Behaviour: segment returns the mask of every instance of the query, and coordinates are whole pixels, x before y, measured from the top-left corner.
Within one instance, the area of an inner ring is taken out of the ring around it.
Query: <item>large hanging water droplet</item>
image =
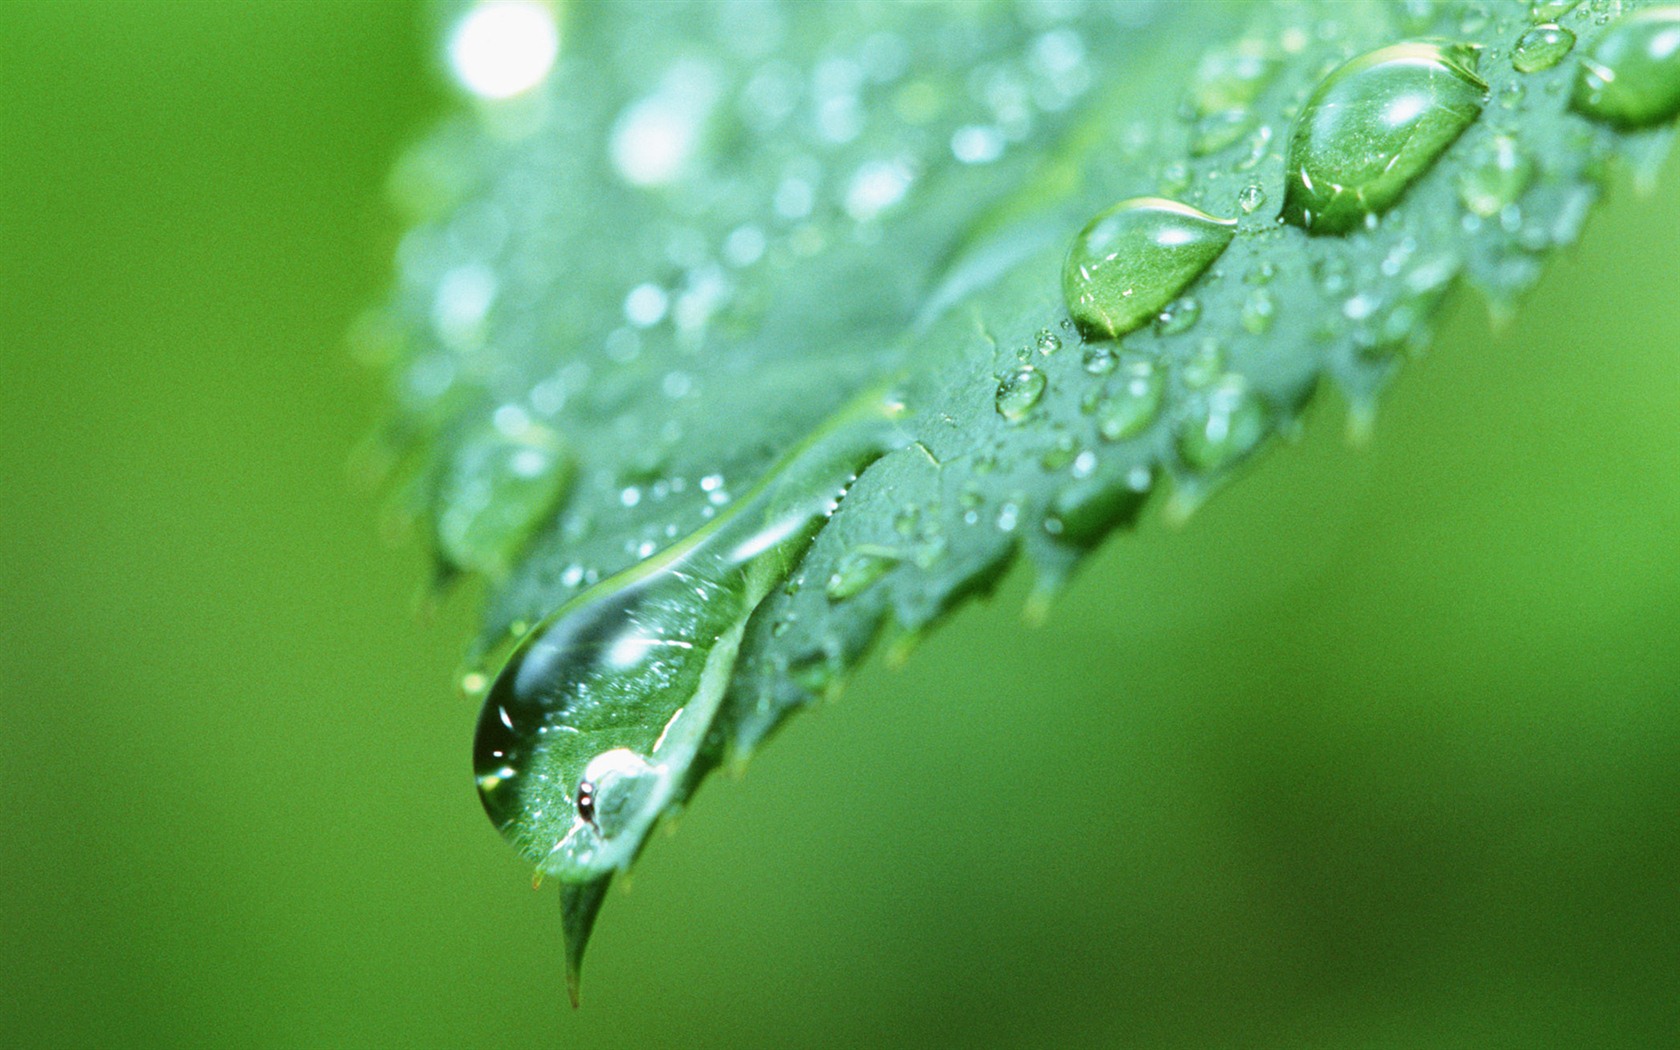
[[[1232,464],[1252,451],[1270,430],[1270,414],[1264,401],[1260,399],[1241,376],[1231,374],[1222,378],[1199,399],[1198,410],[1186,418],[1179,432],[1178,445],[1180,456],[1186,465],[1199,472],[1215,471]]]
[[[768,476],[700,530],[650,559],[590,588],[548,616],[525,636],[497,675],[484,701],[474,745],[474,766],[481,798],[494,825],[527,858],[571,887],[595,884],[628,867],[653,823],[676,797],[712,726],[739,640],[752,613],[784,581],[858,472],[903,440],[892,420],[898,409],[889,401],[869,398],[840,415],[785,457]]]
[[[1648,9],[1622,18],[1604,33],[1591,55],[1581,61],[1571,102],[1574,109],[1588,117],[1621,128],[1645,127],[1668,121],[1680,113],[1680,4]]]
[[[558,434],[516,411],[499,413],[499,422],[485,427],[458,447],[437,488],[436,535],[440,555],[457,568],[494,575],[505,573],[536,530],[551,516],[570,486],[574,463]]]
[[[1226,248],[1235,234],[1236,220],[1220,220],[1189,206],[1165,199],[1144,197],[1125,200],[1095,217],[1076,237],[1063,268],[1063,289],[1070,315],[1090,338],[1118,337],[1148,322],[1201,275]]]
[[[1297,119],[1291,134],[1282,218],[1315,233],[1341,234],[1353,230],[1390,208],[1481,112],[1488,86],[1474,72],[1475,53],[1469,47],[1421,41],[1393,45],[1359,56],[1336,69],[1317,87]]]
[[[1023,365],[1000,381],[995,398],[995,406],[999,414],[1012,423],[1024,420],[1041,399],[1047,384],[1045,374],[1030,365]]]
[[[1533,73],[1552,68],[1572,50],[1576,41],[1575,33],[1558,25],[1549,23],[1533,27],[1520,37],[1513,49],[1511,59],[1513,68],[1522,73]]]

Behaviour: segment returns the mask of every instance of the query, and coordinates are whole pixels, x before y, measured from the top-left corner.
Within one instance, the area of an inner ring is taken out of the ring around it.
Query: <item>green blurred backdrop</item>
[[[0,10],[0,375],[4,460],[0,617],[0,768],[8,787],[0,838],[0,1043],[9,1046],[1023,1046],[1510,1047],[1675,1046],[1680,1034],[1680,451],[1680,165],[1644,200],[1624,185],[1507,329],[1492,333],[1474,297],[1457,299],[1435,354],[1407,370],[1367,450],[1348,448],[1335,398],[1322,398],[1298,448],[1281,449],[1180,531],[1154,519],[1107,547],[1037,631],[1018,621],[1024,580],[954,620],[897,673],[871,665],[840,704],[797,720],[741,781],[708,784],[672,841],[657,842],[598,930],[581,1012],[564,1007],[553,891],[538,893],[478,810],[467,763],[474,711],[450,686],[475,613],[469,592],[416,617],[426,564],[419,548],[380,541],[378,499],[347,481],[353,448],[379,414],[378,383],[350,363],[341,332],[381,290],[397,231],[380,197],[387,162],[442,103],[422,11],[404,4],[10,4]]]

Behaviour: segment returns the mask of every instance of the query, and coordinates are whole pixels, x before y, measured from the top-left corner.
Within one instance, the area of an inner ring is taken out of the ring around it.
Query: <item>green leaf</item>
[[[1547,251],[1574,241],[1616,155],[1651,173],[1669,145],[1672,120],[1637,128],[1577,113],[1582,66],[1624,5],[1593,3],[1554,16],[1577,40],[1572,57],[1512,52],[1534,23],[1527,3],[1008,5],[742,3],[578,6],[562,9],[560,61],[537,88],[505,99],[475,98],[396,167],[392,191],[412,217],[391,302],[360,330],[365,351],[391,363],[396,407],[385,445],[405,472],[404,505],[437,535],[444,570],[489,573],[488,619],[472,679],[484,686],[515,642],[558,609],[571,641],[588,625],[593,667],[533,634],[512,665],[542,679],[517,711],[491,697],[480,742],[517,715],[557,731],[483,786],[525,776],[501,823],[524,853],[564,884],[573,981],[607,881],[633,861],[651,827],[720,762],[742,762],[788,713],[831,691],[881,636],[897,651],[1024,554],[1045,603],[1091,547],[1165,489],[1171,513],[1185,515],[1295,418],[1322,384],[1341,392],[1357,434],[1371,429],[1376,397],[1406,356],[1426,347],[1437,306],[1463,278],[1500,314],[1535,280]],[[1176,282],[1152,325],[1075,327],[1064,298],[1063,261],[1091,218],[1129,197],[1165,197],[1236,225],[1223,252],[1153,270]],[[1365,81],[1351,58],[1420,38],[1453,76]],[[641,639],[687,652],[620,673],[597,650],[633,619]],[[1314,174],[1347,170],[1394,150],[1363,198],[1305,192]],[[1409,91],[1451,103],[1433,123],[1376,104]],[[589,758],[616,757],[580,800]],[[700,601],[654,585],[679,579],[708,593]],[[455,45],[480,8],[448,23]],[[744,536],[774,536],[740,556]]]

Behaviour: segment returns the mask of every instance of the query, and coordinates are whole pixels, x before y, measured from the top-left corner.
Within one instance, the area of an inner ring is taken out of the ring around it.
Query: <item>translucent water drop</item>
[[[1238,198],[1238,205],[1243,214],[1252,214],[1265,204],[1266,196],[1263,188],[1257,184],[1251,184],[1240,191]]]
[[[1625,16],[1603,33],[1591,55],[1581,60],[1571,101],[1573,108],[1585,116],[1621,128],[1639,128],[1665,122],[1680,114],[1680,5],[1666,5]]]
[[[1480,114],[1488,88],[1474,71],[1475,51],[1465,46],[1419,41],[1393,45],[1359,56],[1333,71],[1314,91],[1296,121],[1291,134],[1282,218],[1315,234],[1340,234],[1353,230],[1390,208]]]
[[[1188,110],[1197,118],[1250,108],[1270,82],[1280,65],[1268,42],[1254,38],[1246,38],[1233,45],[1209,51],[1198,64],[1186,100]]]
[[[1035,344],[1037,349],[1040,354],[1047,356],[1060,349],[1062,345],[1062,341],[1059,336],[1047,329],[1041,329],[1037,334]]]
[[[1220,220],[1187,205],[1160,198],[1134,198],[1122,202],[1098,215],[1076,236],[1063,268],[1063,289],[1070,315],[1088,337],[1111,338],[1130,332],[1150,320],[1200,276],[1227,247],[1235,233],[1235,220]]]
[[[1465,169],[1458,181],[1459,198],[1470,213],[1485,218],[1491,218],[1515,201],[1527,188],[1533,177],[1533,164],[1520,150],[1515,140],[1507,136],[1495,136],[1486,146],[1484,152]]]
[[[1519,38],[1512,51],[1511,60],[1514,69],[1523,73],[1534,73],[1555,67],[1573,48],[1576,41],[1575,33],[1555,24],[1546,23],[1531,28]]]
[[[905,442],[893,422],[897,405],[872,397],[845,411],[784,457],[765,479],[697,532],[642,563],[585,590],[539,623],[520,641],[490,687],[478,722],[473,762],[483,805],[499,832],[544,873],[559,878],[574,895],[628,867],[656,818],[674,801],[715,720],[729,666],[748,620],[766,597],[782,585],[855,476],[872,461]],[[590,914],[567,921],[568,935],[586,933]],[[581,955],[581,945],[568,943],[568,953]]]
[[[438,486],[435,525],[439,554],[455,567],[496,576],[505,573],[537,529],[545,523],[569,489],[573,473],[573,460],[557,432],[530,421],[523,412],[499,413],[500,422],[486,426],[457,449]]]
[[[1582,0],[1533,0],[1530,5],[1530,20],[1537,22],[1553,22],[1579,5]]]
[[[1166,305],[1157,316],[1154,323],[1156,331],[1164,335],[1177,334],[1186,331],[1194,326],[1200,315],[1200,303],[1196,298],[1186,296],[1174,300]]]
[[[1265,288],[1257,288],[1248,295],[1242,307],[1240,317],[1243,327],[1252,334],[1262,334],[1270,328],[1276,311],[1275,299]]]
[[[1254,115],[1246,109],[1228,109],[1204,118],[1195,127],[1190,140],[1190,154],[1200,157],[1219,151],[1241,140],[1254,124]]]
[[[1160,410],[1165,388],[1164,378],[1151,361],[1136,359],[1127,363],[1121,373],[1121,380],[1115,392],[1098,404],[1096,412],[1096,422],[1099,434],[1107,441],[1120,441],[1136,436],[1151,424]]]
[[[1242,377],[1232,374],[1224,377],[1207,390],[1199,405],[1199,410],[1184,421],[1178,436],[1179,455],[1186,465],[1199,472],[1210,472],[1232,464],[1252,451],[1270,431],[1270,414],[1264,402],[1252,390]]]
[[[1096,346],[1087,350],[1083,357],[1082,364],[1084,369],[1088,374],[1100,376],[1111,373],[1118,366],[1118,356],[1112,349],[1102,346]]]
[[[1041,454],[1040,465],[1046,471],[1055,472],[1063,469],[1073,462],[1079,451],[1077,444],[1071,436],[1065,434],[1058,437],[1052,445]]]
[[[1030,365],[1023,365],[1000,382],[996,392],[995,403],[997,412],[1010,422],[1018,422],[1026,418],[1041,399],[1047,384],[1045,374]]]
[[[876,582],[900,560],[899,553],[885,548],[863,547],[849,552],[842,557],[825,584],[824,592],[829,601],[841,601],[860,593]]]

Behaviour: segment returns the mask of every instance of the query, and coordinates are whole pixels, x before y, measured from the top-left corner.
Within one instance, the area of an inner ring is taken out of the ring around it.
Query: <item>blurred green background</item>
[[[0,1043],[9,1046],[1049,1046],[1486,1047],[1674,1046],[1680,1032],[1680,446],[1680,164],[1643,200],[1624,183],[1507,329],[1492,332],[1472,295],[1456,299],[1435,354],[1407,370],[1366,450],[1347,446],[1335,397],[1321,398],[1299,447],[1279,450],[1179,531],[1154,518],[1104,549],[1039,630],[1020,624],[1024,579],[955,619],[896,673],[871,664],[840,703],[796,721],[740,781],[714,781],[604,912],[578,1013],[564,1006],[555,904],[481,816],[467,756],[475,711],[451,686],[475,613],[471,592],[417,617],[427,565],[419,546],[381,541],[378,498],[348,481],[353,449],[380,413],[378,382],[351,363],[341,333],[383,287],[397,230],[380,191],[386,165],[443,103],[422,10],[403,4],[12,3],[0,8],[0,381],[4,458],[0,617],[0,768],[9,787],[0,834]]]

